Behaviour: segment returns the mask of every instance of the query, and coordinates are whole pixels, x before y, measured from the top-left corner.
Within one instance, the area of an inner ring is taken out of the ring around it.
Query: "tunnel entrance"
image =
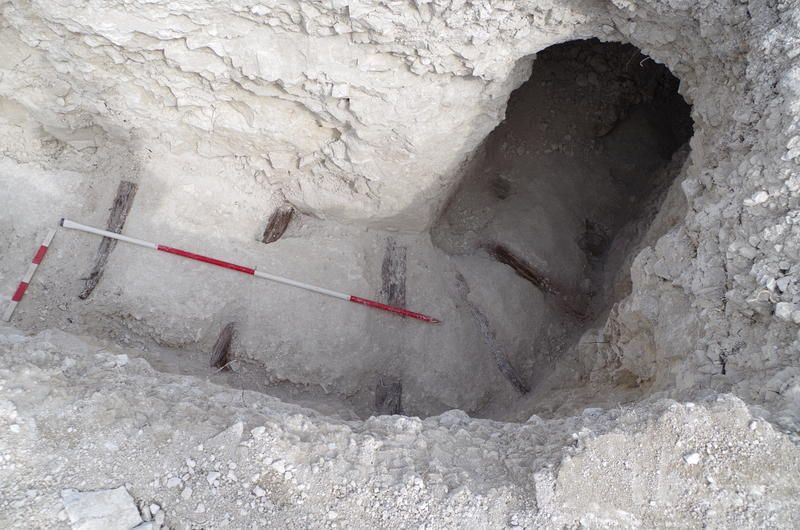
[[[446,206],[433,233],[435,243],[456,259],[482,259],[488,268],[504,267],[525,281],[532,297],[539,297],[541,310],[530,316],[529,328],[506,332],[505,355],[500,371],[513,368],[513,376],[533,390],[574,347],[581,333],[604,318],[612,305],[630,291],[630,263],[639,250],[665,233],[685,211],[682,194],[672,186],[685,161],[692,132],[691,107],[678,92],[679,82],[668,70],[630,44],[604,43],[594,39],[567,42],[549,47],[535,56],[530,79],[511,94],[504,121],[489,135],[463,169],[462,184]],[[492,337],[505,333],[488,317],[484,333]],[[489,408],[481,414],[497,417]],[[515,334],[531,336],[521,341]]]

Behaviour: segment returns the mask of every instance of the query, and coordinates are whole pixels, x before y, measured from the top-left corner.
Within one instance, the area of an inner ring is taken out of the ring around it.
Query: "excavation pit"
[[[461,184],[451,194],[428,235],[351,227],[300,213],[280,198],[244,241],[211,226],[199,231],[194,221],[184,223],[168,209],[153,208],[154,200],[174,205],[198,200],[193,183],[166,189],[142,178],[124,233],[240,263],[258,264],[258,269],[430,314],[445,321],[434,326],[168,256],[155,255],[121,244],[101,263],[105,271],[95,293],[76,303],[70,291],[84,280],[73,273],[61,296],[68,311],[55,313],[65,329],[84,331],[149,350],[148,360],[160,369],[208,378],[221,384],[263,392],[328,413],[363,419],[379,413],[428,417],[457,407],[476,417],[521,421],[533,414],[564,415],[592,406],[640,398],[650,390],[649,375],[611,367],[606,388],[584,384],[600,374],[593,371],[582,334],[602,327],[613,305],[630,293],[630,264],[641,249],[653,244],[685,215],[686,202],[675,180],[687,159],[692,131],[691,108],[679,93],[680,83],[667,69],[630,44],[604,43],[594,39],[561,43],[519,60],[518,68],[530,67],[530,77],[509,95],[504,119],[465,160],[457,177]],[[59,238],[75,249],[76,269],[86,269],[99,241],[73,232]],[[220,348],[220,332],[235,322],[234,342]],[[557,388],[576,391],[571,400],[548,399]],[[155,212],[147,221],[137,216],[137,207]],[[214,208],[215,193],[203,194],[209,208]],[[242,196],[229,194],[234,212]],[[607,397],[600,404],[594,397],[599,392]]]
[[[389,2],[38,2],[4,2],[0,30],[0,315],[25,277],[31,281],[8,326],[0,325],[0,516],[2,528],[78,528],[95,516],[138,528],[529,528],[796,527],[800,486],[800,340],[800,147],[797,3],[782,1],[739,1]],[[98,236],[57,227],[60,218],[240,265],[227,270],[146,247],[101,244]],[[273,274],[441,318],[433,326],[262,279]],[[58,232],[31,280],[31,258],[52,229]]]

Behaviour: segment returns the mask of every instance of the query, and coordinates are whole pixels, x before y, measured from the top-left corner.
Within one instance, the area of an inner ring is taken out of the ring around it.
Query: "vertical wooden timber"
[[[406,259],[407,249],[403,246],[399,246],[393,238],[389,237],[386,241],[385,251],[381,271],[382,286],[380,292],[380,297],[386,303],[397,307],[406,308]],[[375,409],[378,414],[387,415],[403,414],[402,403],[402,382],[398,379],[380,377],[375,389]]]
[[[120,181],[107,223],[107,230],[113,232],[120,233],[124,225],[133,203],[134,198],[138,188],[137,184],[127,181]],[[115,248],[117,241],[110,238],[104,237],[100,243],[93,267],[85,282],[85,286],[79,295],[80,299],[87,299],[98,284],[102,276],[111,251]]]
[[[268,244],[276,241],[282,237],[289,225],[295,212],[294,207],[287,203],[282,205],[275,210],[270,217],[261,240],[264,243]]]
[[[210,359],[210,366],[216,368],[225,369],[232,359],[230,356],[230,349],[235,331],[235,323],[231,322],[224,327],[220,333],[214,345]]]
[[[406,304],[406,257],[407,251],[405,247],[397,245],[392,237],[386,239],[386,247],[381,271],[382,281],[381,296],[387,304],[398,307],[405,308]]]
[[[402,385],[400,381],[387,381],[380,377],[375,390],[375,409],[379,415],[390,415],[403,414],[402,403]]]

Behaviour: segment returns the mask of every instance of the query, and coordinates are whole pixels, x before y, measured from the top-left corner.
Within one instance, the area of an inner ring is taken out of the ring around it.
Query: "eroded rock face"
[[[222,5],[216,2],[121,4],[95,2],[33,3],[6,2],[3,7],[3,63],[6,67],[0,91],[16,118],[40,123],[48,135],[75,148],[95,148],[110,142],[134,144],[136,152],[153,144],[203,157],[238,161],[244,175],[257,173],[271,190],[280,191],[306,211],[333,218],[408,229],[425,228],[456,181],[458,166],[502,118],[507,97],[527,77],[534,53],[555,42],[595,35],[605,40],[631,41],[670,67],[684,80],[687,97],[701,90],[718,90],[721,75],[736,75],[727,61],[744,49],[743,36],[735,31],[735,23],[747,20],[744,7],[731,9],[722,1],[697,11],[681,4],[655,2],[638,7],[619,1],[605,9],[590,2],[404,2],[383,4],[344,2]],[[715,103],[697,111],[716,127],[725,114]]]
[[[22,107],[54,137],[78,148],[96,147],[110,141],[156,143],[203,157],[243,158],[249,172],[262,171],[266,185],[282,190],[292,201],[310,212],[342,219],[395,219],[390,223],[405,228],[424,228],[453,178],[455,167],[501,119],[506,95],[524,76],[525,66],[516,62],[553,39],[530,29],[526,11],[509,2],[497,6],[456,4],[289,3],[265,4],[176,3],[116,4],[75,2],[4,5],[5,96]],[[561,8],[562,16],[542,25],[556,31],[591,19]]]

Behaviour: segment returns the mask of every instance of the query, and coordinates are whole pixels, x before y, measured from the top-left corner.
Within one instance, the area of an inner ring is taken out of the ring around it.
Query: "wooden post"
[[[294,207],[287,203],[285,203],[275,210],[270,217],[262,237],[262,242],[268,244],[276,241],[282,237],[289,225],[295,212]]]
[[[389,237],[386,241],[385,252],[381,272],[382,286],[380,292],[380,298],[390,305],[403,308],[406,306],[406,247],[398,246],[393,238]],[[378,382],[375,389],[375,409],[378,414],[387,415],[403,414],[402,403],[402,385],[401,380],[381,377]]]
[[[547,294],[559,294],[551,282],[543,273],[521,258],[517,256],[505,246],[495,243],[487,246],[488,253],[498,261],[510,267],[520,276],[528,281]]]
[[[404,308],[406,304],[406,247],[398,246],[392,237],[386,239],[386,248],[381,272],[382,280],[381,297],[385,300],[387,304]]]
[[[531,283],[544,293],[553,297],[558,307],[562,310],[581,320],[588,318],[587,301],[577,293],[571,292],[565,289],[556,287],[548,276],[501,244],[493,243],[485,246],[489,254],[499,262],[511,267],[518,275]]]
[[[496,348],[494,350],[495,362],[498,369],[518,392],[523,395],[530,392],[530,387],[524,382],[510,363],[503,352]]]
[[[235,323],[231,322],[224,327],[220,333],[214,345],[210,359],[210,367],[219,368],[224,370],[228,369],[227,366],[232,360],[230,354],[230,349],[235,331]]]
[[[524,395],[530,392],[530,388],[510,363],[506,356],[497,345],[495,334],[490,327],[488,319],[479,308],[469,301],[468,297],[469,291],[469,287],[464,276],[457,272],[457,279],[460,293],[469,308],[474,320],[478,325],[485,344],[487,346],[494,357],[495,364],[500,372],[519,393]]]
[[[126,181],[120,181],[117,192],[107,223],[107,230],[113,232],[120,233],[132,206],[134,198],[138,188],[137,184]],[[106,236],[100,243],[93,267],[79,296],[83,300],[87,299],[100,281],[110,254],[116,245],[117,241]]]
[[[400,381],[386,381],[382,378],[380,378],[375,390],[375,408],[378,414],[383,415],[390,415],[403,414],[402,403],[402,385]]]

